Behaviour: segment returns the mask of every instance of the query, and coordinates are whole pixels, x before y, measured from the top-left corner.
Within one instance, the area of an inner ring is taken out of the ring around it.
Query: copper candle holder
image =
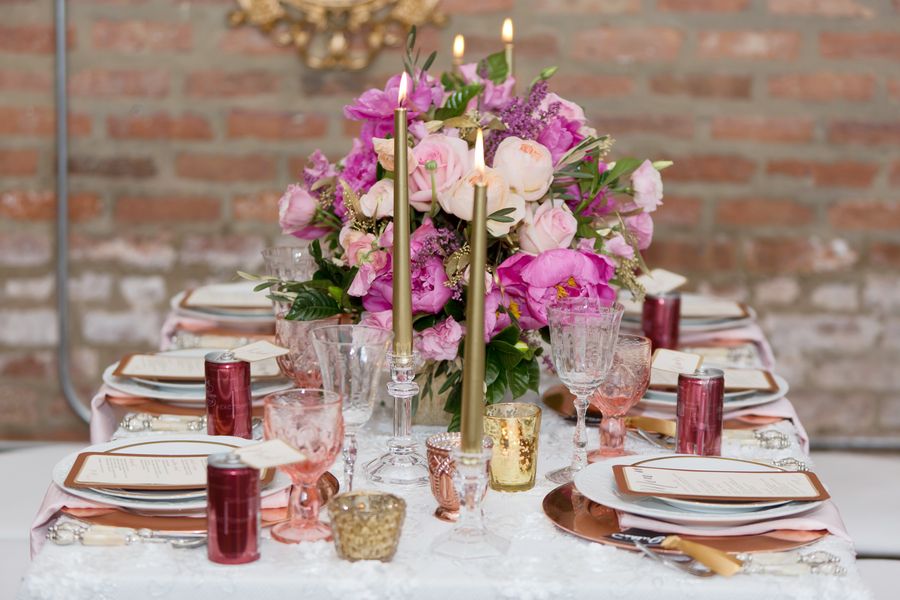
[[[453,480],[455,469],[455,461],[452,452],[459,447],[461,442],[461,434],[457,432],[445,432],[431,435],[426,441],[430,485],[434,498],[439,503],[433,515],[442,521],[453,522],[458,521],[460,504]],[[490,437],[484,436],[483,441],[483,449],[492,449],[493,442]],[[485,468],[489,471],[490,465],[489,461]]]

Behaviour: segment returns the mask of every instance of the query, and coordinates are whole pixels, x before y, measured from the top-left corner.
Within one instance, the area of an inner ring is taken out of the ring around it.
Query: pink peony
[[[556,164],[566,153],[583,140],[585,136],[581,132],[581,127],[575,122],[567,120],[563,118],[557,117],[549,120],[547,126],[538,134],[537,141],[547,148],[551,155],[553,164]]]
[[[504,139],[498,146],[493,159],[493,168],[500,172],[509,186],[511,191],[521,196],[527,201],[533,201],[538,200],[544,196],[552,183],[554,170],[552,157],[550,151],[540,143],[530,140],[524,140],[513,135]]]
[[[532,208],[533,204],[526,210],[526,214],[519,228],[519,245],[522,250],[530,254],[538,254],[544,251],[557,248],[568,248],[574,238],[578,225],[577,221],[566,204],[560,200],[547,200],[536,208]]]
[[[462,327],[451,316],[447,319],[417,334],[416,347],[423,358],[427,360],[452,360],[457,357],[458,347],[463,335]]]
[[[414,313],[421,313],[434,314],[438,313],[453,295],[453,291],[444,284],[448,279],[441,259],[435,256],[425,261],[422,267],[414,269],[411,274],[412,286],[412,309]],[[370,312],[386,310],[392,307],[392,273],[388,270],[376,278],[372,283],[368,293],[363,299],[364,308]]]
[[[389,121],[393,118],[394,110],[398,107],[399,89],[401,74],[391,76],[383,90],[371,89],[365,92],[350,105],[344,107],[345,117],[351,120],[372,121]],[[421,72],[411,85],[405,105],[408,109],[408,115],[411,119],[421,113],[426,112],[433,106],[439,106],[443,99],[443,87],[439,81],[427,73]]]
[[[654,230],[654,224],[651,215],[645,212],[631,217],[626,217],[624,221],[627,228],[637,239],[637,245],[640,250],[644,250],[648,248],[652,241]]]
[[[478,67],[478,63],[469,63],[459,66],[460,73],[467,84],[478,83],[482,83],[484,87],[481,100],[481,109],[490,111],[498,109],[504,106],[509,102],[513,95],[513,89],[515,86],[515,78],[510,75],[505,81],[500,84],[496,84],[489,80],[482,79],[477,73]],[[477,103],[477,99],[472,99],[470,106]]]
[[[410,174],[410,204],[419,211],[426,211],[430,209],[433,193],[438,197],[448,192],[452,186],[466,174],[469,168],[468,144],[460,138],[439,134],[433,134],[426,137],[416,145],[412,152],[414,157],[413,164],[415,165]]]
[[[630,259],[634,257],[634,248],[626,241],[622,235],[617,233],[605,242],[605,249],[614,256],[621,258]]]
[[[552,92],[548,92],[544,97],[538,107],[542,111],[547,111],[551,105],[558,105],[556,115],[569,121],[576,123],[580,126],[586,124],[586,118],[583,110],[580,105],[565,99]]]
[[[503,303],[504,299],[503,295],[499,289],[494,289],[485,295],[484,334],[485,343],[489,342],[494,336],[511,324],[511,318],[508,311],[508,307]]]
[[[375,312],[368,312],[364,313],[360,322],[361,325],[373,327],[386,330],[392,330],[392,310],[388,309],[383,311]]]
[[[319,201],[303,187],[297,184],[290,184],[278,202],[279,214],[279,221],[283,234],[290,234],[302,239],[315,239],[327,233],[328,229],[313,226]]]
[[[646,212],[652,212],[662,203],[663,193],[663,186],[662,179],[659,172],[652,164],[649,160],[645,160],[631,175],[631,181],[634,192],[634,202]]]

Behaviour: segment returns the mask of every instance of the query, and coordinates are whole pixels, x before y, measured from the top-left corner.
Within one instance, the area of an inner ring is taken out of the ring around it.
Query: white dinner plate
[[[185,490],[171,491],[175,497],[169,499],[161,498],[162,491],[155,491],[152,498],[118,497],[113,489],[102,493],[92,489],[66,487],[65,481],[78,455],[85,452],[100,452],[163,455],[189,455],[228,452],[235,448],[258,443],[254,440],[228,436],[176,435],[169,434],[118,440],[90,446],[65,457],[54,466],[52,473],[53,482],[68,493],[98,503],[145,512],[161,513],[195,511],[204,509],[206,505],[206,494],[187,498],[177,497],[183,494]],[[277,470],[274,479],[261,493],[265,497],[284,490],[291,485],[289,477]]]
[[[181,291],[170,299],[170,306],[172,310],[181,315],[231,324],[239,324],[258,325],[275,321],[273,310],[231,310],[220,308],[186,307],[180,306],[188,291]],[[246,286],[244,282],[238,282],[233,285]]]
[[[717,510],[702,512],[681,508],[652,497],[629,497],[619,493],[612,469],[613,464],[632,464],[659,457],[657,454],[645,456],[627,456],[595,462],[576,474],[575,479],[575,486],[584,496],[597,503],[610,508],[633,514],[675,523],[686,524],[700,528],[708,527],[711,535],[720,528],[792,516],[810,511],[821,505],[822,501],[810,502],[790,502],[776,506],[747,511],[738,509],[728,512]],[[685,455],[675,455],[695,462],[699,458],[710,458]],[[711,463],[704,461],[704,469],[708,470]],[[759,469],[766,469],[767,465],[759,465]],[[725,462],[732,459],[718,459]]]
[[[744,396],[745,392],[738,392],[739,396],[730,396],[726,394],[724,406],[725,410],[733,410],[765,404],[778,400],[786,395],[789,390],[789,385],[785,379],[777,374],[772,374],[778,388],[774,392],[756,391]],[[648,393],[639,401],[639,405],[675,410],[677,403],[677,393],[654,390],[652,394]]]

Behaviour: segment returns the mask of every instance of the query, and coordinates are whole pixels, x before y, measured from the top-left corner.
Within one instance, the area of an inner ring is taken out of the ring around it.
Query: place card
[[[271,359],[288,354],[290,351],[286,348],[278,346],[268,341],[262,340],[231,350],[231,354],[237,358],[251,363],[264,360]]]
[[[712,318],[731,319],[739,319],[748,317],[749,313],[745,305],[737,301],[707,296],[691,296],[682,297],[681,308],[681,319],[708,319]]]
[[[306,461],[306,456],[301,452],[293,448],[282,440],[275,439],[234,450],[243,462],[258,469],[264,469]]]
[[[176,356],[160,354],[132,354],[124,357],[113,372],[113,376],[122,377],[139,378],[163,381],[190,381],[203,382],[205,378],[205,357]],[[250,367],[251,377],[255,379],[282,377],[276,360],[269,359],[252,362]]]
[[[66,487],[81,488],[113,488],[135,490],[176,490],[199,489],[206,487],[207,455],[191,455],[169,456],[133,454],[117,454],[97,452],[87,452],[79,454],[65,481]]]
[[[682,286],[688,281],[687,278],[679,274],[659,268],[652,270],[648,273],[640,275],[637,280],[644,288],[647,294],[660,294],[672,291]]]
[[[735,369],[723,368],[726,391],[745,391],[775,392],[779,388],[771,372],[759,369]],[[652,368],[651,373],[650,389],[677,389],[678,376],[677,372]]]
[[[646,496],[695,500],[738,502],[775,501],[820,501],[830,497],[815,474],[810,472],[780,471],[711,471],[672,469],[631,465],[614,465],[613,470],[618,488],[621,492],[637,496]]]
[[[653,369],[678,373],[692,373],[698,369],[703,361],[703,357],[697,354],[676,351],[670,349],[658,348],[653,354],[651,365]]]
[[[272,308],[272,302],[265,291],[254,292],[252,287],[232,284],[215,284],[200,287],[187,291],[180,305],[187,308],[212,308],[258,310]]]

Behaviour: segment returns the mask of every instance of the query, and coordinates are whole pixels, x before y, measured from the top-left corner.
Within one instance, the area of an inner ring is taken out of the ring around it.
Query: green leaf
[[[422,71],[427,71],[433,63],[437,55],[437,51],[433,51],[426,60],[423,64],[421,68]]]
[[[491,350],[496,353],[502,364],[505,368],[510,369],[514,367],[520,363],[524,357],[523,353],[518,350],[515,346],[504,341],[495,340],[490,343]]]
[[[515,367],[506,371],[507,380],[513,399],[519,398],[527,392],[529,388],[529,379],[530,381],[529,366],[530,362],[522,362]]]
[[[533,79],[529,86],[529,87],[533,87],[535,83],[540,81],[549,79],[555,74],[558,69],[558,66],[553,66],[542,69],[538,76]]]
[[[513,345],[518,342],[521,334],[520,329],[514,325],[510,325],[505,328],[495,335],[491,343],[497,341],[501,341]]]
[[[509,222],[514,222],[514,219],[508,216],[516,212],[516,207],[509,207],[498,210],[490,214],[487,218],[487,220],[492,220],[496,222],[506,223]]]
[[[449,316],[453,317],[457,322],[465,320],[465,304],[458,300],[449,300],[444,307],[444,312]]]
[[[261,291],[269,288],[277,284],[277,281],[266,281],[255,286],[252,291],[256,292]]]
[[[456,90],[465,85],[464,80],[456,73],[447,71],[441,75],[441,82],[446,91]]]
[[[314,288],[304,288],[297,292],[297,297],[285,318],[289,320],[311,321],[326,318],[337,314],[341,312],[338,304],[335,300],[328,292]]]
[[[471,84],[463,87],[457,91],[453,92],[447,99],[443,107],[436,110],[434,116],[435,120],[446,120],[460,115],[464,113],[469,102],[482,91],[484,85],[478,84]]]
[[[538,393],[540,382],[540,365],[538,359],[533,359],[528,362],[528,373],[529,375],[528,388]]]
[[[488,349],[486,356],[484,380],[486,385],[491,385],[497,380],[501,372],[501,364],[499,358],[492,352]]]
[[[509,66],[506,59],[505,51],[502,51],[492,54],[485,58],[483,62],[486,66],[487,70],[487,76],[494,84],[500,84],[504,82],[509,75]]]
[[[413,326],[414,330],[420,332],[430,327],[432,327],[436,324],[438,319],[437,315],[422,315],[415,318],[413,322]]]
[[[448,426],[448,432],[457,432],[460,430],[461,422],[461,413],[454,413],[451,418],[450,424]]]
[[[507,386],[504,378],[499,378],[492,384],[487,386],[485,400],[485,404],[490,405],[503,401]]]
[[[634,158],[624,158],[616,161],[615,166],[608,172],[604,173],[606,182],[613,182],[621,176],[636,169],[644,161]]]

